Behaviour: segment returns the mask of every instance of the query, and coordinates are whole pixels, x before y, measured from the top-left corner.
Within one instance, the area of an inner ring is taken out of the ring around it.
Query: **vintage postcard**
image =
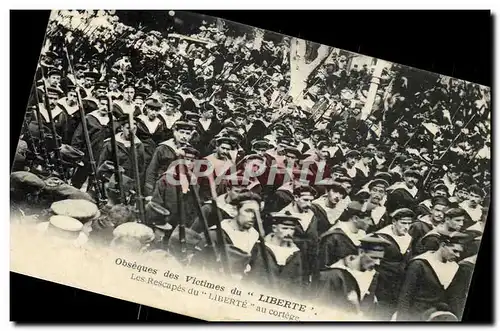
[[[461,321],[490,203],[491,98],[488,87],[209,16],[176,11],[59,10],[51,13],[11,173],[11,271],[210,321]]]

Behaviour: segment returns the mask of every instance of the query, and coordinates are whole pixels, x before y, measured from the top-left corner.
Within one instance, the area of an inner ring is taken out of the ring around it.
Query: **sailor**
[[[343,186],[333,180],[325,181],[324,186],[326,190],[326,194],[313,201],[313,205],[312,208],[318,219],[318,234],[320,235],[327,231],[328,229],[336,224],[343,213],[347,206],[343,201],[347,194],[347,193]]]
[[[183,156],[182,148],[190,145],[191,139],[196,125],[190,122],[178,121],[173,125],[173,137],[158,144],[158,146],[153,155],[150,163],[146,170],[145,189],[145,195],[148,196],[152,194],[156,182],[160,177],[169,167],[173,161]]]
[[[375,232],[380,236],[387,240],[390,244],[386,247],[384,256],[378,268],[379,276],[376,293],[377,298],[379,303],[377,309],[378,315],[385,320],[389,320],[396,310],[398,297],[405,273],[405,268],[411,257],[411,248],[412,238],[408,233],[409,228],[415,219],[415,214],[411,209],[403,208],[393,212],[391,215],[393,223]]]
[[[271,215],[273,222],[272,227],[272,231],[264,238],[266,247],[267,260],[269,263],[269,271],[263,260],[260,245],[256,255],[250,264],[250,270],[248,273],[248,279],[253,281],[258,284],[268,283],[268,273],[271,273],[273,280],[273,284],[276,284],[275,289],[287,292],[292,292],[301,291],[302,275],[302,262],[300,249],[293,242],[294,231],[298,224],[299,219],[290,213],[274,213]]]
[[[421,254],[427,251],[437,250],[439,245],[440,239],[439,237],[445,235],[449,235],[454,232],[458,232],[464,229],[464,224],[466,216],[465,210],[458,208],[449,208],[444,214],[444,221],[428,232],[419,240],[415,244],[415,254]]]
[[[387,240],[376,234],[371,234],[360,239],[359,248],[334,263],[322,268],[317,285],[314,291],[319,301],[329,307],[334,307],[341,313],[357,314],[359,316],[373,314],[375,307],[376,301],[375,297],[378,274],[375,269],[379,266],[385,255],[386,246],[391,245]]]
[[[444,235],[440,237],[438,250],[432,251],[428,251],[413,258],[408,265],[398,301],[398,306],[396,316],[396,321],[416,321],[424,319],[423,313],[429,309],[441,303],[447,303],[446,291],[454,278],[459,268],[457,261],[463,251],[463,244],[469,237],[465,234],[456,232],[449,235]]]
[[[319,237],[319,252],[316,269],[318,271],[325,267],[333,264],[343,258],[349,255],[356,255],[360,243],[360,239],[366,236],[366,231],[373,223],[371,216],[371,210],[373,207],[368,204],[353,201],[348,204],[347,208],[337,223]]]
[[[158,116],[158,113],[162,106],[156,99],[150,99],[145,102],[144,109],[144,114],[137,116],[137,137],[143,142],[146,154],[145,163],[149,164],[156,148],[159,143],[166,140],[165,126]]]

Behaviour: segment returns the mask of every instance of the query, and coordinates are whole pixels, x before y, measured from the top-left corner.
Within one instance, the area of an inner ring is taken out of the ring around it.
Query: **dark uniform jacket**
[[[427,252],[412,259],[409,264],[405,272],[405,276],[398,301],[397,316],[397,321],[416,321],[424,319],[422,315],[426,310],[434,307],[438,304],[446,303],[447,299],[446,294],[446,290],[452,281],[459,267],[457,263],[451,262],[446,263],[446,268],[442,264],[436,265],[430,257],[431,252]]]

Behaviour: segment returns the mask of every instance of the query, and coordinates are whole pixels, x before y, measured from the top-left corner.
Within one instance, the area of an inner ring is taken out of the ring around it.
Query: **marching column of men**
[[[184,82],[159,84],[155,89],[145,89],[129,78],[103,77],[92,71],[85,72],[83,84],[59,86],[60,72],[50,71],[47,80],[33,94],[22,135],[11,177],[12,209],[23,223],[37,223],[39,228],[81,245],[97,243],[163,257],[172,263],[196,266],[208,272],[229,272],[232,277],[243,282],[262,284],[353,313],[385,319],[406,320],[452,319],[460,317],[471,276],[465,269],[474,264],[487,213],[481,204],[487,194],[477,184],[462,181],[453,167],[432,169],[431,175],[410,155],[402,162],[386,162],[383,149],[370,142],[344,141],[341,132],[316,128],[313,121],[304,116],[285,115],[290,127],[276,121],[268,122],[272,110],[264,106],[250,108],[252,101],[237,98],[223,107],[212,100],[205,89],[194,89]],[[120,89],[111,91],[110,83],[121,83]],[[55,165],[63,165],[64,173],[60,173]],[[41,156],[42,146],[48,153]]]

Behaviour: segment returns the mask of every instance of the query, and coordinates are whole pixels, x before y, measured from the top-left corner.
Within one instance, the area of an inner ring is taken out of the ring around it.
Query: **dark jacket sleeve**
[[[422,262],[415,260],[410,263],[406,271],[406,275],[402,286],[398,301],[397,316],[397,321],[407,321],[412,319],[411,313],[410,309],[412,304],[413,298],[418,290],[419,283],[419,279],[423,277]]]

